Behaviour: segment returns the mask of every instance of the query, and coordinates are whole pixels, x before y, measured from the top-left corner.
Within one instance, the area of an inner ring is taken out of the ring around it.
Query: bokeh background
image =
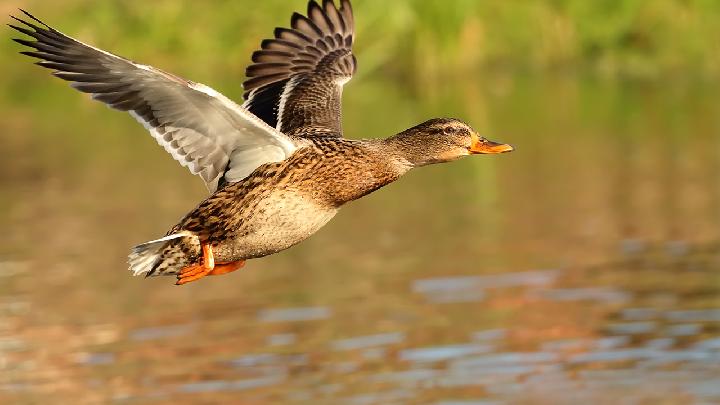
[[[133,119],[90,100],[19,54],[10,28],[0,30],[0,389],[1,403],[376,404],[707,404],[720,402],[720,3],[712,0],[360,1],[356,2],[358,75],[345,87],[344,128],[351,138],[386,137],[435,115],[463,118],[489,138],[514,144],[518,150],[510,155],[480,157],[418,170],[383,190],[350,205],[313,238],[285,252],[252,262],[241,272],[175,288],[172,279],[131,278],[124,263],[129,246],[158,237],[206,195],[205,187],[165,154]],[[0,1],[0,15],[16,14],[21,6],[64,32],[96,46],[206,84],[239,101],[244,71],[252,51],[296,10],[305,11],[305,0],[160,1]]]

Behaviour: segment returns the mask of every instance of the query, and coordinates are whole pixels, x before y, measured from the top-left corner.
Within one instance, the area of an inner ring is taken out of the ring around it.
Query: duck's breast
[[[302,241],[312,235],[328,222],[337,212],[337,208],[320,203],[306,194],[293,190],[284,189],[271,192],[261,200],[254,207],[244,207],[248,215],[238,229],[233,232],[228,239],[222,242],[215,248],[217,259],[221,262],[260,257],[272,254],[290,247]]]

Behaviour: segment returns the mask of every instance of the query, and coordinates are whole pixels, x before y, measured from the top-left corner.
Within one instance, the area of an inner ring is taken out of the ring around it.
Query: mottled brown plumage
[[[322,5],[310,0],[307,17],[293,14],[290,29],[277,28],[274,39],[264,41],[247,72],[245,103],[239,106],[210,88],[88,46],[55,30],[29,14],[24,13],[39,25],[15,19],[30,28],[10,26],[36,39],[15,41],[35,49],[25,54],[41,59],[40,65],[54,70],[56,76],[72,82],[74,87],[117,109],[129,112],[146,127],[161,145],[192,172],[202,176],[212,194],[189,213],[162,238],[136,246],[130,254],[130,268],[135,274],[156,275],[177,275],[180,285],[210,274],[223,274],[241,268],[245,260],[266,256],[288,248],[309,237],[329,221],[343,204],[368,194],[394,181],[413,168],[430,164],[447,162],[472,154],[508,152],[512,147],[486,140],[461,121],[453,119],[433,119],[386,139],[350,140],[343,138],[340,117],[342,85],[350,79],[357,66],[351,48],[354,38],[354,23],[349,0],[341,0],[338,8],[332,0],[324,0]]]

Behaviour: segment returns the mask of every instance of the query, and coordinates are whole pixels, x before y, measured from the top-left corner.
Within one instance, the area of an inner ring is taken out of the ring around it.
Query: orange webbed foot
[[[208,275],[221,275],[229,273],[237,270],[241,268],[245,265],[245,259],[240,261],[225,263],[217,263],[215,267]]]
[[[203,277],[209,274],[211,270],[203,266],[205,265],[197,265],[184,268],[177,276],[178,282],[177,280],[176,285],[182,285],[198,280]]]
[[[203,243],[202,248],[203,256],[201,264],[190,266],[183,269],[180,272],[177,276],[178,282],[177,280],[176,285],[183,285],[197,280],[211,273],[216,268],[213,255],[212,248],[209,244]]]

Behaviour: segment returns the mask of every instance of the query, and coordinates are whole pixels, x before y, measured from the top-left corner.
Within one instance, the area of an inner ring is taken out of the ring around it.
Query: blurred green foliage
[[[415,85],[450,75],[463,75],[483,69],[590,71],[603,75],[657,78],[668,75],[716,76],[720,74],[720,0],[423,0],[365,1],[354,4],[358,28],[356,50],[360,57],[360,74],[387,74]],[[292,11],[304,11],[305,0],[236,0],[192,1],[160,0],[151,2],[136,0],[109,1],[66,0],[54,2],[31,1],[21,4],[43,19],[67,33],[116,52],[161,65],[168,57],[167,70],[180,61],[196,60],[191,69],[202,76],[234,70],[240,74],[260,39],[271,35],[272,27],[287,25]],[[13,12],[16,2],[6,2],[4,11]],[[8,50],[17,48],[6,40],[2,46]]]
[[[720,79],[720,0],[404,0],[382,1],[355,0],[354,4],[357,30],[355,49],[360,68],[347,93],[344,119],[349,128],[364,128],[357,136],[391,133],[431,115],[461,115],[490,129],[490,121],[484,99],[477,89],[487,89],[495,94],[507,94],[513,86],[577,76],[580,82],[611,81],[622,87],[630,78],[665,86],[671,82],[703,87],[706,82]],[[0,0],[0,13],[18,15],[21,6],[54,27],[87,43],[211,86],[235,100],[241,100],[244,71],[261,40],[271,36],[274,26],[287,26],[293,11],[305,12],[306,0],[226,0],[196,1],[160,0],[106,0],[16,1]],[[45,137],[63,137],[78,150],[46,151],[49,156],[36,156],[33,162],[67,154],[84,160],[106,140],[137,129],[134,121],[125,115],[103,112],[87,98],[72,93],[62,81],[50,79],[46,70],[30,66],[30,59],[16,53],[23,48],[9,39],[23,36],[7,28],[0,44],[0,71],[6,79],[0,87],[1,127],[9,152],[46,150],[32,145]],[[384,107],[375,112],[377,120],[367,120],[368,113],[379,103]],[[424,100],[403,109],[399,100]],[[76,106],[72,114],[57,106],[69,103]],[[515,116],[528,114],[525,108],[518,108]]]

